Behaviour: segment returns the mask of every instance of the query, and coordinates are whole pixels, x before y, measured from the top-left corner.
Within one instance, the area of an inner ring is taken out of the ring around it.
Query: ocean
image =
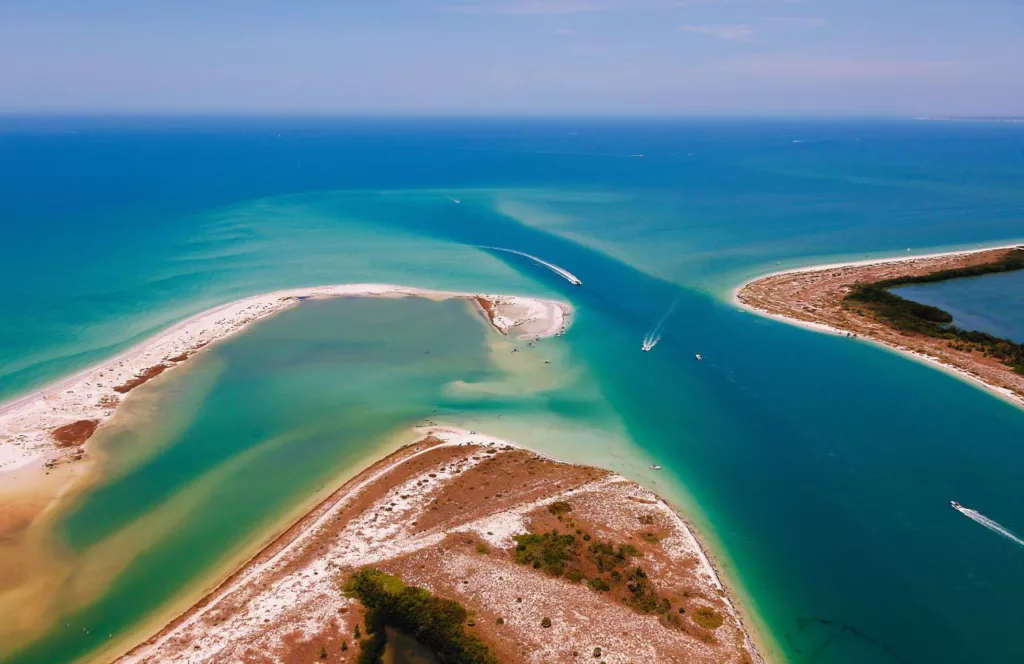
[[[1013,242],[1024,237],[1024,129],[1004,124],[845,120],[142,118],[7,117],[0,120],[0,203],[6,238],[0,249],[5,307],[0,322],[0,399],[8,399],[110,356],[183,317],[237,297],[293,286],[360,281],[561,297],[578,309],[570,333],[539,346],[565,378],[553,379],[524,357],[519,367],[462,304],[415,301],[306,303],[212,350],[188,368],[141,389],[119,424],[102,434],[96,482],[65,504],[49,529],[62,574],[91,574],[110,546],[122,553],[74,588],[76,600],[43,616],[54,624],[0,662],[67,661],[103,651],[102,630],[111,643],[151,629],[156,615],[196,593],[252,542],[312,501],[327,484],[385,449],[400,428],[430,417],[503,435],[565,459],[601,464],[654,487],[684,511],[710,545],[742,602],[752,608],[774,659],[797,662],[991,662],[1024,660],[1017,598],[1024,592],[1024,550],[949,508],[953,499],[1016,532],[1024,531],[1024,501],[1020,496],[1024,412],[965,382],[870,344],[805,331],[739,311],[730,299],[733,288],[758,273],[817,262]],[[509,248],[539,256],[580,276],[579,288],[525,258],[485,247]],[[246,495],[275,481],[266,468],[286,469],[277,492],[252,502]],[[661,342],[648,354],[639,345],[661,322]],[[431,323],[419,331],[394,322],[412,314]]]

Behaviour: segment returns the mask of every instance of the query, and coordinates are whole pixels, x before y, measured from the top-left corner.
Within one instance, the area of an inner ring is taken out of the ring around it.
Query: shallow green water
[[[59,625],[28,650],[6,662],[66,661],[138,622],[140,618],[208,576],[229,554],[253,547],[252,538],[347,469],[354,469],[377,449],[392,430],[428,417],[439,418],[479,404],[446,394],[446,386],[454,381],[478,382],[500,377],[489,362],[483,321],[461,301],[358,299],[307,302],[196,358],[189,367],[147,387],[146,413],[138,418],[128,411],[124,422],[95,443],[110,457],[100,482],[59,519],[60,542],[76,570],[55,602],[58,606],[69,601],[75,584],[94,582],[78,575],[109,575],[85,609],[69,612],[59,611]],[[110,543],[117,543],[116,559],[110,559]]]

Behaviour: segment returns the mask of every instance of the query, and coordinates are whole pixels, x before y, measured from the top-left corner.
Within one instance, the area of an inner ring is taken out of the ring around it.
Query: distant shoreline
[[[504,335],[517,328],[523,337],[538,338],[558,335],[566,329],[571,312],[569,304],[538,298],[426,289],[388,284],[343,284],[279,290],[234,301],[195,314],[112,358],[43,387],[0,406],[0,474],[35,463],[47,455],[48,466],[81,458],[84,444],[95,430],[110,419],[131,390],[163,372],[180,365],[202,349],[242,331],[250,325],[294,306],[303,300],[348,297],[422,297],[435,300],[460,299],[476,302],[490,324]]]
[[[902,335],[892,328],[842,310],[841,301],[847,284],[878,280],[881,273],[887,278],[908,274],[921,274],[964,264],[976,264],[1023,245],[1019,243],[981,248],[816,265],[773,272],[746,281],[733,289],[732,302],[744,310],[809,330],[843,336],[852,334],[951,374],[1024,409],[1024,378],[1001,363],[986,362],[967,353],[961,353],[923,337]]]

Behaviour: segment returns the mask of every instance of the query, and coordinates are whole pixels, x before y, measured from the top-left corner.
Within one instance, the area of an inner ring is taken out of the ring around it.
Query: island
[[[892,293],[889,289],[911,284],[930,283],[1024,269],[1024,246],[1011,246],[989,249],[821,266],[774,273],[743,284],[735,293],[736,301],[753,311],[812,329],[868,339],[938,366],[980,385],[1017,404],[1024,406],[1024,345],[980,331],[962,329],[953,324],[952,316],[939,308],[911,301]]]

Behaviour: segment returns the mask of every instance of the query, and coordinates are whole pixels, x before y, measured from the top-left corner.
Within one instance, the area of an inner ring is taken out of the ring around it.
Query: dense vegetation
[[[382,659],[386,644],[385,627],[389,626],[411,636],[424,646],[432,651],[442,664],[498,664],[498,660],[478,637],[467,632],[464,626],[468,618],[468,611],[460,604],[452,600],[437,598],[423,588],[406,586],[399,578],[375,569],[368,569],[353,574],[345,585],[346,593],[360,600],[367,610],[366,619],[367,637],[360,642],[361,653],[357,661],[361,664],[378,664]]]
[[[550,532],[526,534],[515,536],[516,547],[513,554],[516,561],[553,576],[563,578],[572,583],[579,583],[586,578],[586,585],[595,592],[612,594],[620,601],[640,614],[658,614],[664,624],[693,632],[693,627],[686,628],[681,620],[686,608],[679,606],[674,612],[672,600],[659,594],[643,568],[633,561],[643,554],[632,544],[615,544],[592,539],[580,529],[564,534],[553,528]],[[694,612],[692,617],[695,624],[706,630],[712,630],[722,624],[724,618],[711,608],[703,607]],[[577,527],[571,520],[565,521],[564,516],[573,510],[567,503],[560,502],[550,505],[548,510],[570,529]],[[711,641],[710,631],[696,630],[701,637]],[[657,538],[652,536],[648,541],[657,542]]]
[[[953,317],[942,309],[908,300],[892,293],[888,289],[908,284],[931,283],[952,279],[1024,269],[1024,249],[1015,249],[998,261],[976,266],[938,271],[924,275],[899,277],[871,283],[854,285],[845,299],[846,306],[880,320],[900,331],[949,340],[956,350],[981,352],[1002,362],[1018,373],[1024,374],[1024,345],[980,331],[965,330],[952,324]]]
[[[1017,248],[1010,251],[1001,259],[988,263],[973,266],[936,271],[928,274],[915,276],[911,275],[876,282],[874,285],[883,288],[891,288],[899,286],[914,284],[931,283],[955,279],[980,276],[988,274],[1007,272],[1024,269],[1024,248]]]

